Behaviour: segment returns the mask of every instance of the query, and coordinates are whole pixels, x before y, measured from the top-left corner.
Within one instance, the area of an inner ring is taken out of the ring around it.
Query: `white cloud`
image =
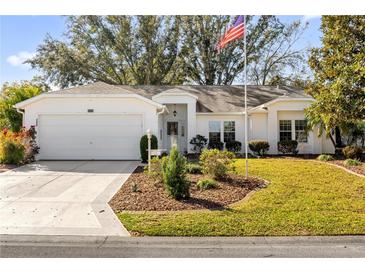
[[[21,51],[14,55],[9,56],[6,60],[10,65],[15,67],[30,68],[30,65],[28,64],[24,64],[24,63],[26,60],[31,58],[34,57],[35,53],[33,53],[26,51]]]
[[[306,23],[307,22],[314,19],[321,18],[321,15],[305,15],[302,17],[302,21]]]

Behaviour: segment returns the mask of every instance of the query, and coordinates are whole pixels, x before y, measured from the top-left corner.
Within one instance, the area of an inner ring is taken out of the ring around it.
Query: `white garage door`
[[[142,115],[115,115],[81,114],[75,115],[40,115],[38,123],[38,132],[40,151],[40,159],[59,160],[123,160],[140,159],[139,142],[142,135]]]

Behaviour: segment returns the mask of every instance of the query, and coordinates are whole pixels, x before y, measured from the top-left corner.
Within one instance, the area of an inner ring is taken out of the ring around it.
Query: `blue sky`
[[[5,82],[10,82],[22,80],[30,80],[33,76],[37,74],[37,71],[31,70],[29,66],[22,64],[24,60],[32,56],[36,50],[37,46],[42,42],[48,32],[53,38],[60,38],[66,29],[65,24],[65,17],[57,16],[0,16],[0,86]],[[308,21],[309,25],[301,40],[298,42],[297,47],[302,48],[311,47],[320,45],[320,17],[316,16],[280,16],[281,21],[288,23],[300,19]]]

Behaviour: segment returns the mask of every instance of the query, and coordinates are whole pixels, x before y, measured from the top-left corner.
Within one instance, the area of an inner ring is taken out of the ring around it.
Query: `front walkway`
[[[35,163],[5,172],[0,174],[0,234],[58,235],[129,236],[128,232],[120,223],[107,203],[126,180],[139,162],[129,161],[40,161]]]

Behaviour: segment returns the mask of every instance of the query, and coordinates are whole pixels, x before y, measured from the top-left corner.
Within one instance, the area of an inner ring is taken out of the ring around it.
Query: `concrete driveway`
[[[109,236],[113,235],[128,236],[128,232],[121,224],[107,203],[126,180],[139,163],[135,161],[40,161],[15,169],[0,174],[0,234],[58,235],[82,235]]]

